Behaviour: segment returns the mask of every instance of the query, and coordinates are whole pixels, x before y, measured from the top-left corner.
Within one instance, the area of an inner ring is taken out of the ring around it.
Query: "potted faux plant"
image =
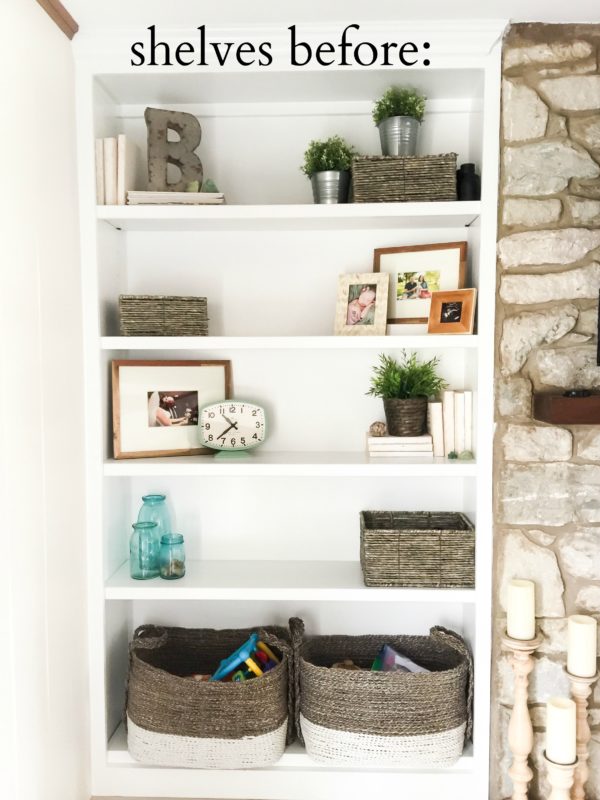
[[[390,87],[374,105],[373,114],[373,119],[379,130],[382,152],[384,156],[415,156],[419,126],[424,116],[426,97],[413,88]]]
[[[300,170],[311,179],[314,203],[347,203],[350,184],[350,172],[355,150],[337,135],[323,141],[311,141],[304,155],[304,163]]]
[[[374,368],[370,389],[367,394],[383,398],[388,434],[392,436],[419,436],[425,432],[428,399],[437,395],[447,384],[437,373],[438,358],[434,358],[425,362],[419,362],[415,353],[409,354],[403,350],[400,362],[387,354],[380,354],[380,364]]]

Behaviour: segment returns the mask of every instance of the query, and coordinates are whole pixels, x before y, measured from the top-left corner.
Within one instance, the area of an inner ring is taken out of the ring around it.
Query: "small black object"
[[[584,389],[580,390],[572,389],[573,390],[568,390],[563,393],[563,397],[569,397],[573,398],[578,397],[587,397],[591,396],[591,391]]]
[[[457,194],[458,200],[467,201],[480,200],[481,194],[481,181],[480,177],[475,171],[475,163],[464,163],[457,171]]]

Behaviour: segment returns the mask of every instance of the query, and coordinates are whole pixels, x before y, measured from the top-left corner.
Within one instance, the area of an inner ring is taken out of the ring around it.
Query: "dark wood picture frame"
[[[456,249],[459,251],[459,280],[457,289],[463,289],[465,285],[467,266],[467,252],[468,244],[467,241],[451,242],[405,246],[382,248],[378,248],[374,250],[373,272],[381,272],[381,260],[382,256],[393,254],[403,253]],[[387,324],[428,324],[429,317],[412,317],[410,318],[387,318]],[[395,297],[396,295],[396,288],[394,284],[390,290]]]
[[[477,290],[472,288],[453,291],[441,291],[432,293],[432,299],[428,324],[428,333],[439,334],[469,335],[473,333]],[[443,304],[456,303],[461,302],[460,320],[453,322],[441,322]]]
[[[121,360],[113,360],[111,366],[112,388],[113,453],[115,459],[150,457],[181,456],[213,454],[213,450],[203,447],[174,450],[140,451],[123,451],[121,445],[121,406],[119,370],[122,366],[133,367],[139,366],[148,367],[204,367],[212,367],[219,366],[224,367],[225,395],[222,399],[231,399],[233,393],[231,360],[149,360],[123,359]]]

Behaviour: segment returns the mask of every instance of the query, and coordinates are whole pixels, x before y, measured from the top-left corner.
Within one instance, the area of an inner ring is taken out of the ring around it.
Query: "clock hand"
[[[237,423],[232,422],[226,415],[222,414],[220,415],[227,421],[230,426],[238,428],[237,427]]]
[[[225,436],[228,432],[228,431],[232,429],[232,428],[237,429],[237,423],[233,423],[227,428],[226,428],[224,432],[218,437],[216,438],[221,438]]]

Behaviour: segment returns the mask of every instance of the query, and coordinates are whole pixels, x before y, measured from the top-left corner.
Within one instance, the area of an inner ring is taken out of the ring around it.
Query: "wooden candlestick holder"
[[[528,706],[528,692],[529,676],[534,666],[533,654],[542,642],[542,638],[538,636],[531,640],[518,640],[505,635],[502,640],[503,647],[511,652],[510,662],[514,675],[514,700],[508,728],[508,740],[513,759],[508,772],[513,784],[512,800],[527,800],[528,786],[533,777],[533,773],[528,763],[529,756],[533,748],[533,729]]]
[[[577,767],[577,760],[571,764],[566,765],[560,764],[550,761],[544,752],[544,759],[547,767],[548,779],[552,789],[548,800],[570,800],[570,791],[574,781],[574,774]]]
[[[577,765],[574,772],[574,779],[571,794],[571,800],[585,800],[585,787],[589,774],[588,762],[589,754],[588,745],[591,738],[591,733],[588,720],[588,699],[591,694],[592,686],[599,677],[598,673],[592,677],[583,677],[574,675],[565,670],[570,682],[572,697],[576,704],[577,726],[576,739]]]

